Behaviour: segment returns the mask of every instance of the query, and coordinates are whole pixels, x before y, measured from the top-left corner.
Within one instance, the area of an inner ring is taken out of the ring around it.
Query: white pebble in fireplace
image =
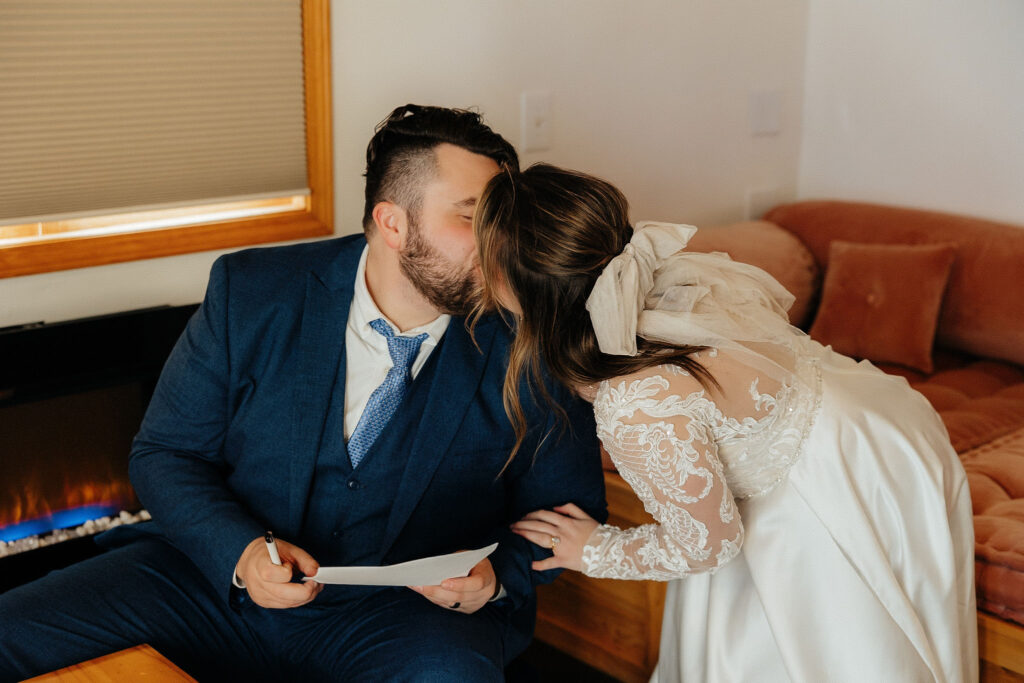
[[[64,541],[93,535],[124,524],[130,524],[150,520],[150,516],[147,510],[141,510],[136,513],[121,511],[119,515],[115,517],[106,516],[90,520],[76,527],[55,530],[49,533],[36,535],[8,542],[0,541],[0,558],[51,545]]]

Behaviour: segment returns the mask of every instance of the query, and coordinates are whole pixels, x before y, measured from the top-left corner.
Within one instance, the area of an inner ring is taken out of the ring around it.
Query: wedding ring
[[[552,536],[551,535],[549,548],[553,550],[557,547],[556,546],[560,543],[560,538],[556,536]]]
[[[461,602],[454,602],[448,607],[451,609],[457,609],[461,606]]]

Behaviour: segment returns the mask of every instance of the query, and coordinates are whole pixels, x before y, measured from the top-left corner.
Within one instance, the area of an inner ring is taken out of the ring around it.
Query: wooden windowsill
[[[0,249],[0,276],[9,277],[175,255],[203,251],[330,235],[333,231],[331,226],[319,220],[310,212],[290,212],[275,215],[176,228],[100,236],[53,239],[44,242],[19,244]]]

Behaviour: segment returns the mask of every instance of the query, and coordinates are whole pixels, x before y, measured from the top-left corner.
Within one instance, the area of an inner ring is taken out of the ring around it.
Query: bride
[[[696,228],[662,223],[629,224],[627,201],[614,186],[591,176],[539,164],[523,172],[498,174],[482,196],[474,222],[487,306],[499,306],[515,315],[517,332],[505,383],[506,409],[521,439],[526,430],[517,389],[524,373],[541,392],[540,367],[593,402],[599,437],[616,466],[657,522],[625,530],[597,523],[574,505],[533,512],[513,526],[517,533],[554,554],[534,564],[535,569],[567,568],[602,578],[669,581],[662,627],[661,657],[652,681],[974,681],[978,674],[971,507],[965,474],[936,413],[905,381],[831,351],[788,324],[785,313],[794,298],[763,270],[731,261],[726,255],[681,252]]]

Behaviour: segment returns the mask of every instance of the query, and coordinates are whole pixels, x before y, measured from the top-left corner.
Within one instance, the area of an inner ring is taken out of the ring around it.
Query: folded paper
[[[389,586],[415,586],[438,585],[445,579],[463,577],[467,575],[472,568],[496,549],[499,544],[495,543],[480,549],[423,558],[393,565],[373,566],[320,567],[316,574],[303,580],[329,584]]]

